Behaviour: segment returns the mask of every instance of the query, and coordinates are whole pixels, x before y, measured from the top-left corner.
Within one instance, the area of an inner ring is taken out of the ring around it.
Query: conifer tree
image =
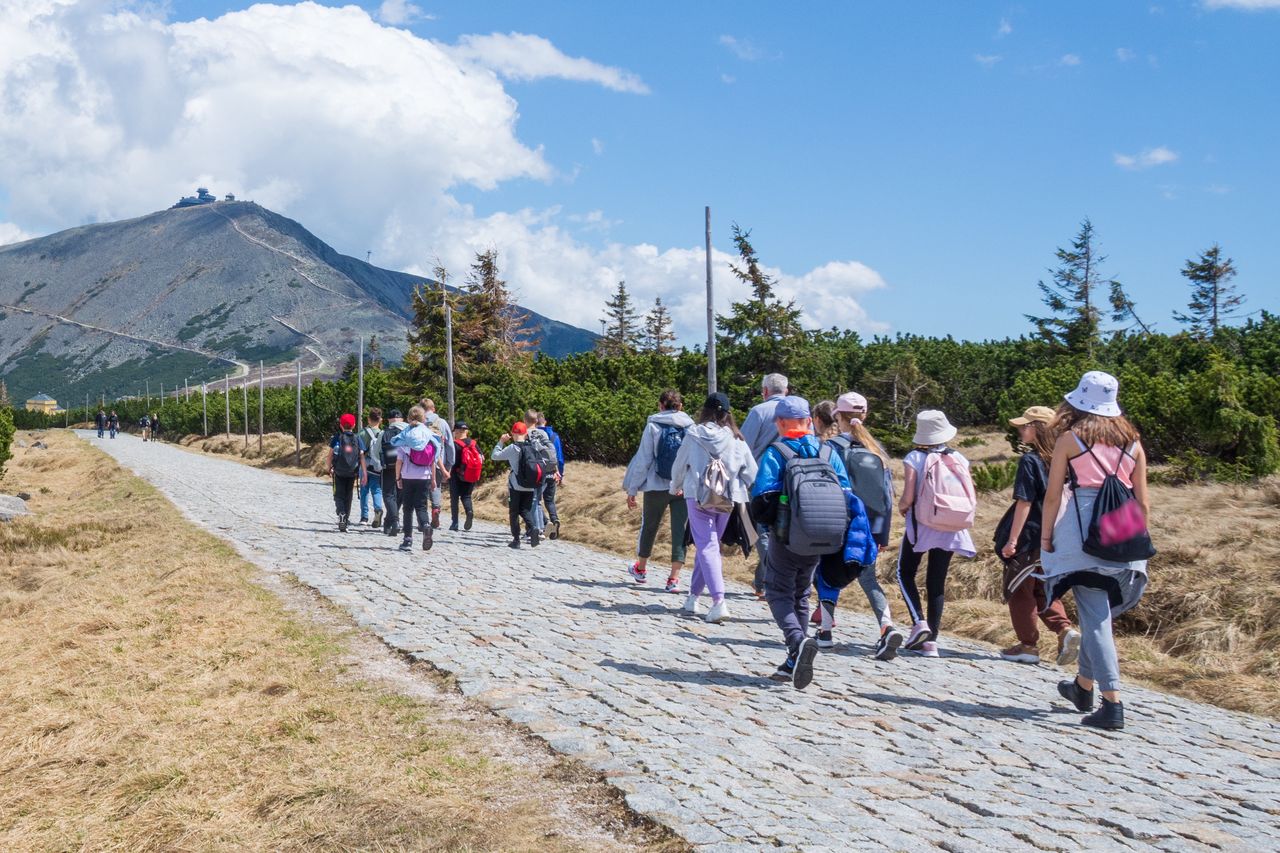
[[[1198,260],[1187,260],[1181,274],[1189,281],[1192,291],[1187,313],[1174,312],[1174,319],[1188,326],[1192,335],[1198,338],[1204,338],[1216,335],[1220,327],[1237,314],[1237,310],[1245,301],[1245,296],[1237,291],[1236,286],[1230,283],[1237,273],[1232,259],[1222,257],[1221,247],[1216,243],[1201,254]]]
[[[644,323],[643,347],[646,352],[667,356],[674,354],[675,350],[673,344],[675,337],[672,318],[668,309],[663,303],[660,297],[655,297],[654,305],[646,316]]]
[[[603,355],[614,356],[632,353],[639,347],[641,332],[635,307],[626,288],[625,280],[621,280],[613,295],[605,304],[605,315],[602,319],[603,336],[597,343],[597,351]]]
[[[536,345],[527,327],[528,315],[515,306],[506,282],[498,275],[498,254],[496,248],[477,253],[469,273],[455,316],[455,361],[460,365],[500,364],[507,365],[517,361]]]
[[[443,301],[447,292],[444,281],[448,273],[438,265],[435,272],[439,286],[423,283],[414,288],[411,304],[413,318],[409,325],[407,335],[407,348],[400,371],[398,387],[407,394],[420,393],[421,389],[440,387],[444,380],[446,370],[444,316]]]
[[[1101,335],[1102,306],[1109,298],[1115,317],[1122,318],[1132,315],[1132,303],[1127,297],[1119,281],[1102,278],[1101,267],[1107,258],[1097,251],[1092,222],[1086,217],[1069,249],[1058,248],[1056,254],[1061,265],[1051,272],[1051,283],[1038,282],[1044,304],[1051,311],[1050,316],[1041,317],[1026,315],[1043,339],[1073,354],[1083,354],[1092,359]]]
[[[732,274],[751,288],[751,298],[744,302],[732,303],[730,315],[717,315],[717,324],[722,333],[717,343],[728,361],[748,361],[752,372],[785,371],[793,354],[804,342],[805,336],[799,320],[800,312],[794,300],[784,303],[775,295],[773,277],[762,271],[757,253],[750,241],[751,232],[734,223],[732,227],[733,239],[739,254],[740,264],[730,264]]]

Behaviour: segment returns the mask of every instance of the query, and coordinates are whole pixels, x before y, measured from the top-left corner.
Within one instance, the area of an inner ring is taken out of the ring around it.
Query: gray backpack
[[[365,453],[367,470],[372,473],[381,473],[383,469],[382,431],[367,426],[359,433],[364,440],[366,448]]]
[[[829,439],[829,443],[839,448],[854,492],[862,501],[869,516],[876,517],[885,517],[891,515],[890,498],[885,487],[885,468],[883,460],[880,455],[859,443],[854,442],[844,436],[837,436]]]
[[[849,520],[848,500],[831,463],[832,447],[828,444],[822,446],[817,457],[803,458],[780,440],[772,445],[782,456],[785,465],[782,476],[783,490],[789,513],[789,531],[785,545],[790,552],[802,556],[820,556],[843,551]]]

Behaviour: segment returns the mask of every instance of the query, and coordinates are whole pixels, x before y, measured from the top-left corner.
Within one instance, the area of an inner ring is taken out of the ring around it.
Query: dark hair
[[[741,439],[742,437],[731,410],[723,410],[713,405],[704,405],[698,414],[697,423],[713,423],[719,426],[729,428],[734,437]]]
[[[837,432],[836,419],[836,402],[829,400],[824,400],[815,405],[812,410],[812,415],[816,427],[815,431],[820,439],[826,439]]]
[[[1054,445],[1057,437],[1051,425],[1043,421],[1033,420],[1028,422],[1034,431],[1034,435],[1031,441],[1026,445],[1030,451],[1036,453],[1047,465],[1051,462],[1054,450]]]
[[[367,411],[366,420],[381,420],[382,416],[382,410],[378,407],[372,407]]]
[[[665,411],[676,410],[680,410],[683,406],[683,399],[682,395],[679,391],[672,389],[666,389],[661,394],[659,400],[660,409]]]

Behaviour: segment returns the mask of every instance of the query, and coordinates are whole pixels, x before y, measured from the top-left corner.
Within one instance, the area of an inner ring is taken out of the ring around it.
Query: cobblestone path
[[[290,572],[343,608],[386,642],[455,675],[461,690],[607,776],[633,807],[709,850],[751,849],[958,851],[1019,850],[1280,850],[1280,725],[1146,690],[1126,689],[1129,729],[1116,735],[1084,730],[1055,692],[1059,670],[1004,663],[989,648],[947,639],[940,661],[906,655],[886,664],[868,659],[873,627],[857,589],[849,597],[854,613],[841,612],[837,648],[818,657],[815,684],[802,694],[765,678],[781,658],[779,637],[765,610],[737,586],[731,588],[732,620],[716,627],[677,612],[683,597],[630,583],[620,559],[559,541],[511,552],[504,531],[482,522],[471,533],[438,532],[432,552],[399,553],[391,539],[367,530],[337,533],[329,490],[324,481],[288,477],[128,437],[103,442],[81,434],[162,490],[180,509],[269,572]]]

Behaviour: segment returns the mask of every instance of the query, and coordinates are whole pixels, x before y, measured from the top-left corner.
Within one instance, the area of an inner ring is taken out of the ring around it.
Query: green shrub
[[[1016,476],[1018,461],[1013,459],[1001,462],[972,465],[971,474],[976,490],[980,492],[999,492],[1012,487]]]
[[[0,408],[0,476],[3,476],[5,464],[11,457],[11,444],[15,433],[15,429],[12,410],[7,408]]]

